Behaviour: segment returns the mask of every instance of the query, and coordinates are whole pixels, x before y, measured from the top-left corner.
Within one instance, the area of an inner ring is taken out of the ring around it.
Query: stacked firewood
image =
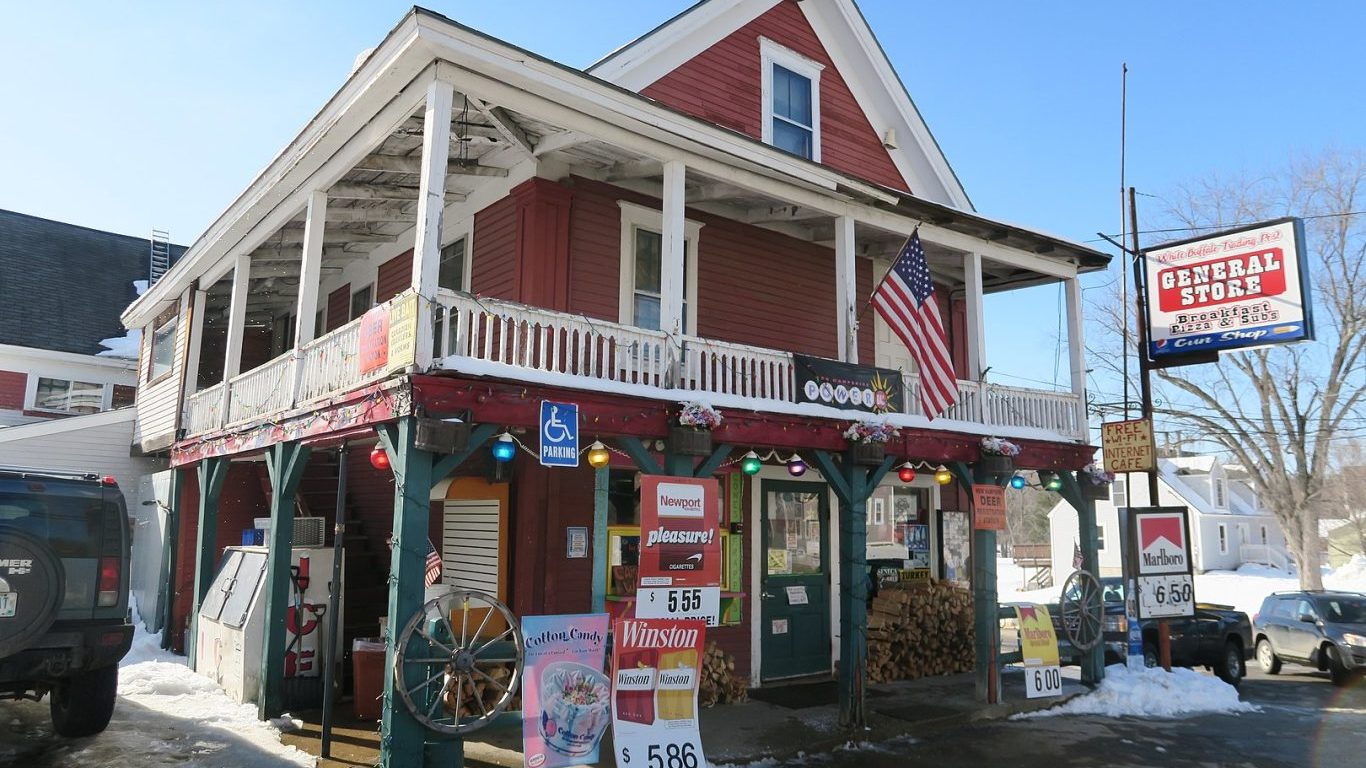
[[[455,713],[461,718],[480,717],[483,713],[492,711],[510,684],[513,672],[511,663],[478,667],[489,679],[477,675],[471,676],[461,675],[455,680],[451,680],[446,691],[443,704],[447,713]],[[521,697],[519,692],[512,699],[507,710],[519,710],[521,706]]]
[[[968,671],[974,668],[974,645],[973,599],[969,591],[937,582],[927,586],[905,587],[894,584],[883,586],[870,605],[868,632],[868,680],[875,683]]]
[[[708,642],[701,665],[701,677],[699,683],[699,702],[701,706],[709,707],[719,703],[724,704],[744,702],[748,697],[748,679],[735,674],[735,662],[733,657],[718,647],[715,642]]]

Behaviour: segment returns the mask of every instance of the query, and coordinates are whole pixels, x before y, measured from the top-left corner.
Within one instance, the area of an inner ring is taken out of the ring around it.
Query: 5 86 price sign
[[[700,746],[690,741],[674,743],[657,744],[651,743],[644,746],[643,761],[640,756],[632,755],[632,747],[624,747],[621,752],[623,765],[640,766],[647,768],[707,768],[702,756]]]
[[[720,587],[641,587],[636,591],[636,618],[666,618],[681,619],[692,618],[705,620],[709,626],[717,626],[719,619]]]
[[[1187,574],[1170,574],[1158,576],[1138,576],[1138,593],[1141,615],[1145,618],[1191,617],[1194,613],[1193,577]]]

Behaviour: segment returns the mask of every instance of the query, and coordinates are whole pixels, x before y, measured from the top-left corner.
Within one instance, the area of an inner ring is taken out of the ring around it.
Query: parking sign
[[[541,465],[553,467],[577,467],[579,462],[578,415],[576,404],[542,401],[540,412],[540,448],[539,457]]]

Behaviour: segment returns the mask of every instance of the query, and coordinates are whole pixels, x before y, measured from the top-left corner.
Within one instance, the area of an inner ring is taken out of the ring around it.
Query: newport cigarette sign
[[[1130,509],[1130,569],[1137,578],[1139,618],[1161,618],[1193,615],[1194,605],[1191,550],[1186,509],[1182,506]]]

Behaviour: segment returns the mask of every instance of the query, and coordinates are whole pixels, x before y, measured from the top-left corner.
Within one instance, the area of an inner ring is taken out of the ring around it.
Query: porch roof
[[[771,198],[824,216],[851,215],[881,238],[885,249],[919,225],[926,237],[952,249],[1007,253],[1051,277],[1104,268],[1110,257],[1085,245],[889,189],[773,148],[748,135],[702,120],[590,75],[465,26],[434,12],[415,7],[407,14],[300,133],[192,245],[174,269],[124,311],[122,320],[127,327],[145,326],[155,311],[197,280],[205,287],[229,270],[236,254],[268,251],[284,272],[297,257],[288,229],[299,225],[309,191],[346,185],[351,197],[336,210],[352,209],[327,225],[340,227],[340,247],[326,253],[325,261],[361,258],[380,243],[395,241],[411,228],[416,209],[419,138],[414,140],[410,123],[431,78],[456,81],[475,109],[456,109],[462,130],[452,129],[453,137],[481,136],[492,141],[478,153],[468,152],[451,169],[452,178],[471,180],[508,174],[508,167],[528,158],[598,163],[608,181],[615,175],[649,179],[662,158],[682,155],[697,178],[724,187],[717,201]],[[1022,278],[1007,271],[996,276],[996,289]],[[456,200],[473,191],[452,187]],[[253,274],[262,281],[274,276],[267,270]]]

